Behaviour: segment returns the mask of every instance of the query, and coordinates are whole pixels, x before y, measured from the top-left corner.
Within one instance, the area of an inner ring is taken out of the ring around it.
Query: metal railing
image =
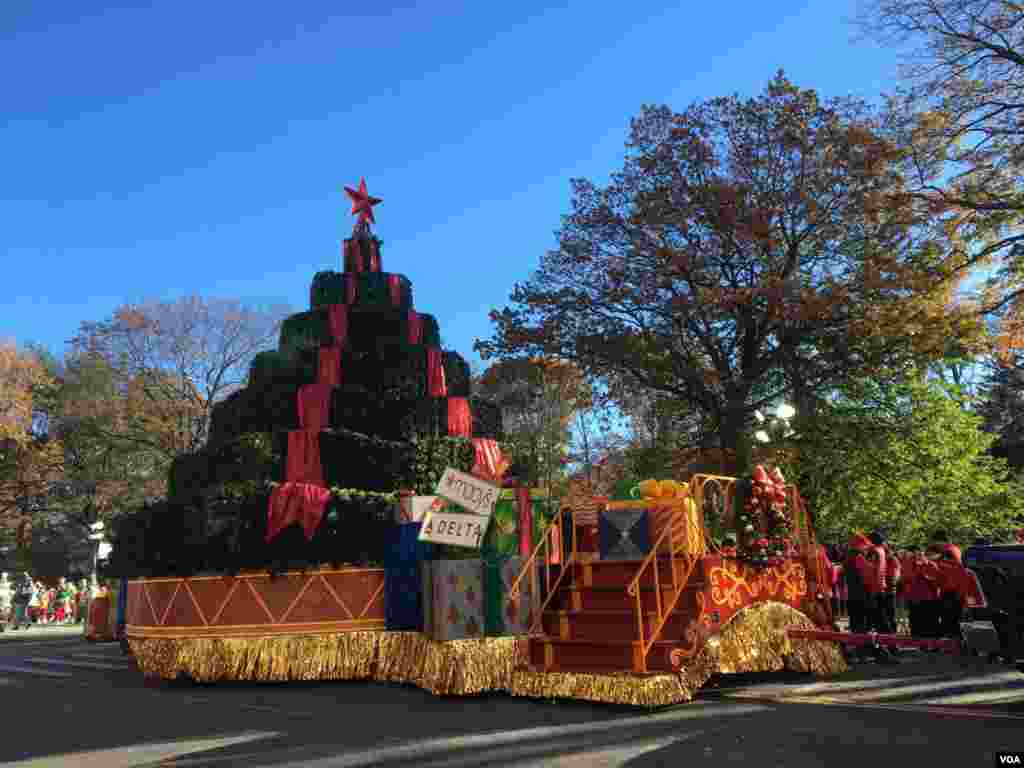
[[[627,595],[635,599],[635,616],[637,624],[638,647],[634,657],[634,672],[647,672],[647,656],[660,635],[687,584],[696,565],[707,552],[703,516],[699,507],[695,504],[692,509],[685,499],[671,504],[667,522],[651,548],[650,552],[627,587]],[[654,602],[654,620],[652,630],[647,633],[641,586],[648,571],[653,572]],[[663,598],[663,590],[660,563],[668,562],[670,570],[671,590],[667,598]],[[666,506],[655,503],[651,506],[664,510]]]
[[[577,560],[577,545],[575,525],[572,524],[572,514],[567,510],[561,510],[543,533],[539,542],[509,589],[509,597],[514,600],[519,596],[523,579],[530,576],[530,599],[535,609],[528,635],[535,635],[542,626],[544,613],[557,591],[565,575],[571,571],[573,565]],[[543,563],[544,583],[544,590],[543,602],[539,599],[537,563],[539,559]],[[566,526],[570,529],[570,546],[567,554],[563,545]],[[553,563],[559,566],[557,575],[553,575]],[[567,517],[569,521],[568,527],[564,524]],[[552,562],[557,558],[557,563]]]
[[[708,535],[707,520],[711,517],[715,517],[725,526],[735,527],[733,508],[736,479],[735,477],[706,474],[696,474],[689,480],[690,496],[695,502],[704,541],[710,543],[710,548],[718,549],[713,537]]]

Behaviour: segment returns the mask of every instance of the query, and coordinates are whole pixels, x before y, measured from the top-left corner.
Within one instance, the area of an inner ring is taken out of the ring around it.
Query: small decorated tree
[[[765,567],[779,563],[792,549],[793,545],[791,537],[792,525],[786,510],[787,497],[784,477],[777,467],[769,471],[762,465],[758,465],[750,477],[737,481],[735,498],[737,529],[737,555],[740,560],[756,567]]]

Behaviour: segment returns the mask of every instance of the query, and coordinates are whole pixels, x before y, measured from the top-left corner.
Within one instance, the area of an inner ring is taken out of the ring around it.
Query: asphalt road
[[[75,631],[48,629],[0,636],[0,765],[114,768],[128,767],[265,766],[423,768],[446,766],[554,766],[561,768],[600,766],[695,766],[729,764],[799,768],[806,766],[991,766],[996,750],[1024,749],[1024,712],[1014,701],[938,705],[933,702],[944,684],[951,690],[1010,691],[1024,699],[1005,668],[981,666],[965,669],[928,659],[892,668],[861,667],[836,684],[797,679],[722,681],[729,690],[711,691],[699,701],[654,713],[572,702],[541,702],[499,695],[443,700],[410,686],[371,683],[182,685],[145,688],[133,662],[113,644],[89,645]]]

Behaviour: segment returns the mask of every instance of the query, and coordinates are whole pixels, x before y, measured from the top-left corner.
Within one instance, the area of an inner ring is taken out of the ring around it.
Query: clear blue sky
[[[629,121],[643,103],[663,103],[681,110],[694,101],[737,92],[754,95],[781,66],[796,83],[829,96],[851,93],[871,98],[894,86],[896,54],[853,39],[852,0],[793,0],[720,3],[668,2],[427,2],[405,3],[176,1],[134,2],[4,0],[0,7],[0,146],[4,155],[0,175],[0,337],[41,343],[60,355],[81,321],[104,319],[123,302],[197,294],[307,308],[310,277],[320,269],[340,269],[340,242],[353,226],[343,188],[366,177],[370,193],[385,200],[375,209],[385,268],[411,278],[417,307],[439,317],[447,346],[476,362],[472,340],[490,333],[487,310],[505,303],[512,286],[535,269],[570,201],[569,178],[583,176],[602,181],[621,164]]]

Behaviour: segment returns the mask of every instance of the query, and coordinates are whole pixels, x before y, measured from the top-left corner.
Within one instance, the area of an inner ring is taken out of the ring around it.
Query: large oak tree
[[[965,333],[968,321],[953,307],[955,267],[963,259],[934,221],[905,201],[900,148],[884,140],[881,121],[864,102],[848,98],[822,102],[814,91],[796,88],[780,72],[757,98],[724,97],[697,104],[678,114],[667,107],[645,107],[633,122],[624,166],[605,187],[574,179],[572,208],[558,233],[559,247],[545,255],[536,274],[512,291],[513,306],[491,313],[496,334],[475,346],[484,358],[547,354],[575,361],[587,374],[622,383],[621,392],[645,391],[679,399],[710,419],[720,448],[742,459],[751,414],[796,391],[803,411],[814,396],[853,374],[897,368],[943,347],[947,337]]]

